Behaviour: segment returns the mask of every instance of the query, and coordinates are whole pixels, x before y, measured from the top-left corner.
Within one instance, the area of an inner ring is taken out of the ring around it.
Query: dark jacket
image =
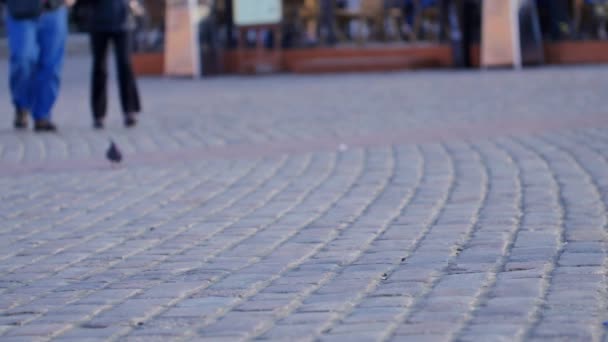
[[[35,19],[45,12],[49,11],[53,11],[66,4],[63,0],[43,0],[45,1],[37,0],[0,0],[0,5],[5,4],[8,13],[15,19]]]
[[[117,32],[130,30],[134,28],[135,22],[129,8],[128,0],[78,0],[75,10],[77,13],[77,17],[80,22],[81,27],[85,30],[92,32]]]

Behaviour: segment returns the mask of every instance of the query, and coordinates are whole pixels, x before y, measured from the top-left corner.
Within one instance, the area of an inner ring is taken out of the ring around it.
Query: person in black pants
[[[110,43],[112,43],[116,61],[121,102],[125,126],[132,127],[137,124],[137,115],[141,110],[139,94],[131,61],[131,33],[135,25],[134,17],[129,2],[135,0],[78,0],[84,14],[81,19],[84,23],[84,27],[90,32],[90,39],[93,57],[91,92],[91,102],[95,129],[103,129],[107,108],[107,56]]]

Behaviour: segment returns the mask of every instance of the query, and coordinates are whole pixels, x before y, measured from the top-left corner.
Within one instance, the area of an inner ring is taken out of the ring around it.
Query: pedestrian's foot
[[[29,114],[27,111],[23,110],[16,110],[15,116],[14,125],[15,128],[20,130],[22,129],[26,129],[28,125],[28,118]]]
[[[57,127],[49,120],[44,119],[46,120],[37,120],[35,121],[34,130],[37,132],[55,132],[57,131]]]
[[[94,128],[99,130],[104,129],[104,120],[100,118],[95,118],[94,121],[93,126]]]
[[[137,118],[135,113],[126,113],[125,116],[124,123],[126,127],[130,128],[136,126],[137,122]]]

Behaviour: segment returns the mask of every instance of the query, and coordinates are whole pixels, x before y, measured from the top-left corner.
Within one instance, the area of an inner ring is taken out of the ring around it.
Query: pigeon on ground
[[[109,141],[111,142],[110,146],[107,151],[106,154],[107,159],[113,164],[117,164],[121,162],[123,157],[121,152],[113,141]]]

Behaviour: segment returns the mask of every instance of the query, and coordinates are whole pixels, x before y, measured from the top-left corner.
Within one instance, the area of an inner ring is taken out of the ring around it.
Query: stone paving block
[[[471,307],[472,303],[474,297],[458,296],[434,296],[429,298],[422,303],[422,307],[419,311],[438,312],[465,312]]]
[[[541,285],[538,279],[531,278],[513,279],[507,279],[503,280],[499,278],[496,286],[493,293],[495,296],[508,298],[509,297],[526,297],[526,298],[538,296],[541,290]]]
[[[102,289],[84,297],[78,301],[79,304],[86,305],[111,305],[116,304],[121,302],[125,299],[130,297],[138,293],[138,290],[128,289]]]
[[[572,266],[576,267],[587,266],[600,266],[604,264],[606,257],[604,254],[596,253],[565,253],[560,256],[558,263],[559,266]]]
[[[263,340],[269,339],[272,340],[313,340],[316,335],[320,332],[318,325],[314,324],[291,324],[287,325],[280,325],[274,326],[259,337]]]
[[[413,297],[407,295],[399,296],[373,296],[373,295],[363,299],[358,305],[358,307],[363,308],[373,308],[378,307],[382,308],[391,307],[405,308],[411,304],[413,300]]]
[[[149,334],[146,332],[145,334],[139,335],[135,333],[131,335],[127,338],[122,339],[121,341],[128,341],[149,342],[147,341],[154,342],[161,342],[178,339],[180,337],[177,335],[173,335],[169,334],[165,335],[160,334],[155,334],[151,333]]]
[[[537,327],[534,331],[534,336],[547,339],[558,339],[583,340],[592,340],[592,327],[590,326],[578,325],[574,324],[560,323],[556,324],[544,323]]]
[[[115,324],[122,325],[126,325],[135,324],[146,319],[151,316],[161,312],[167,303],[167,299],[128,299],[128,300],[103,312],[99,315],[94,317],[88,322],[84,324],[88,326],[110,326]]]
[[[197,334],[201,336],[205,336],[209,337],[216,336],[226,336],[245,337],[248,333],[263,327],[273,320],[273,315],[263,312],[258,312],[254,313],[250,312],[231,312],[220,320],[212,325],[204,327],[198,329]]]
[[[490,320],[492,316],[501,317],[519,317],[520,320],[525,320],[526,316],[528,316],[536,305],[540,304],[538,299],[533,297],[513,297],[509,298],[501,297],[487,299],[482,307],[479,308],[481,314],[478,318],[485,321]]]
[[[436,339],[446,335],[449,331],[453,330],[458,326],[456,323],[441,321],[436,321],[434,322],[409,322],[405,324],[400,325],[395,331],[396,338],[398,339],[402,337],[412,339],[416,337],[427,336],[436,338]]]
[[[403,312],[403,308],[397,307],[376,307],[374,308],[356,308],[347,315],[342,321],[343,323],[348,324],[360,324],[365,323],[384,322],[388,322],[393,321],[397,317]]]
[[[496,337],[501,340],[508,339],[514,339],[519,336],[523,333],[523,327],[518,324],[514,324],[495,322],[496,323],[488,322],[484,324],[474,324],[469,326],[466,331],[463,332],[462,337],[463,340],[467,340],[474,339],[475,337],[479,338],[483,336],[487,338],[492,338]]]
[[[285,309],[292,303],[288,300],[274,300],[254,301],[250,300],[250,301],[238,306],[234,309],[235,311],[252,312],[268,311],[269,312]]]
[[[142,299],[160,299],[165,298],[169,299],[183,297],[198,290],[206,285],[205,282],[196,282],[190,281],[192,282],[181,281],[183,282],[176,282],[164,283],[156,285],[137,294],[137,298]]]
[[[535,261],[513,262],[507,262],[504,267],[504,272],[501,272],[500,276],[506,279],[529,278],[540,278],[543,272],[550,264],[550,260],[544,260],[540,261]]]
[[[119,326],[113,326],[111,327],[101,327],[91,328],[77,327],[70,330],[58,336],[55,340],[62,341],[99,341],[106,340],[111,337],[117,334],[123,330],[123,328]]]
[[[2,338],[3,341],[14,342],[21,342],[36,341],[34,342],[43,341],[47,341],[48,337],[25,336],[24,336],[7,336]]]
[[[412,323],[419,323],[436,322],[438,321],[456,324],[462,320],[462,315],[460,312],[446,311],[437,311],[433,312],[421,310],[414,312],[409,320]]]
[[[363,331],[340,331],[335,333],[331,333],[325,334],[318,340],[322,341],[367,341],[378,340],[382,338],[384,334],[382,331],[367,330]]]
[[[32,320],[39,316],[38,314],[34,313],[17,313],[13,314],[5,314],[0,317],[0,325],[5,326],[19,326],[23,325],[27,322]]]
[[[281,324],[286,325],[297,325],[316,324],[320,324],[329,320],[335,316],[335,314],[330,312],[306,312],[296,311],[280,321]]]
[[[488,334],[484,334],[466,335],[460,339],[463,341],[481,341],[479,340],[486,341],[507,342],[513,340],[513,336],[506,334],[508,335],[502,335],[499,333],[486,333]]]
[[[4,335],[8,337],[16,337],[21,336],[25,337],[29,336],[38,337],[46,337],[48,338],[67,330],[72,326],[68,324],[28,324],[23,326],[18,329],[14,329],[7,331]]]

